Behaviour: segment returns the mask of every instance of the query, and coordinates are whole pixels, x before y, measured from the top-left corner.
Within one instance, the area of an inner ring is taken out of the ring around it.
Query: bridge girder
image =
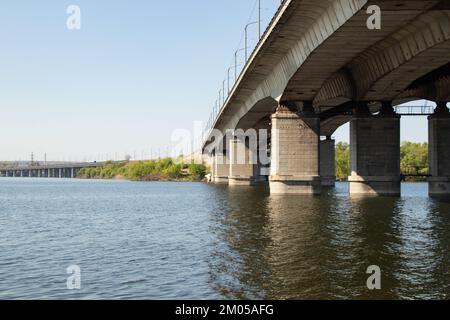
[[[450,12],[443,0],[402,1],[388,0],[337,0],[331,1],[313,0],[295,1],[286,1],[278,19],[279,23],[271,27],[243,73],[214,126],[217,130],[253,128],[260,121],[267,118],[278,104],[285,101],[312,101],[318,112],[338,107],[347,110],[349,102],[392,100],[396,102],[413,100],[419,98],[434,99],[424,94],[428,90],[425,84],[420,88],[409,88],[411,83],[447,63],[450,46]],[[366,26],[367,16],[366,7],[373,4],[378,5],[382,8],[382,30],[369,30]],[[330,135],[338,127],[350,119],[344,112],[322,120],[325,135]],[[438,99],[448,99],[448,80],[441,79],[435,85]]]

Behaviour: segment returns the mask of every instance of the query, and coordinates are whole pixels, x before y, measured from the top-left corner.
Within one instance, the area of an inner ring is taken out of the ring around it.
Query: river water
[[[348,185],[343,183],[319,197],[299,196],[270,196],[266,186],[233,188],[197,183],[146,183],[114,181],[16,178],[1,178],[0,183],[0,299],[342,299],[450,299],[450,202],[428,199],[426,184],[404,184],[402,198],[352,198],[348,196]],[[381,290],[370,291],[367,287],[367,268],[374,264],[381,268]],[[81,289],[68,291],[66,268],[75,264],[81,269]]]

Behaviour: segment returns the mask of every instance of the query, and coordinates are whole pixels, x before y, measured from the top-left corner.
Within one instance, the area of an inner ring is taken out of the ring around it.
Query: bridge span
[[[102,167],[105,164],[102,162],[94,162],[90,163],[68,163],[47,165],[25,166],[16,166],[10,167],[0,168],[0,177],[18,177],[61,178],[76,178],[79,171],[84,168]]]
[[[233,185],[249,185],[265,179],[263,171],[268,172],[271,194],[320,194],[323,187],[333,186],[335,179],[333,133],[344,124],[350,122],[351,159],[350,194],[399,195],[401,191],[400,158],[400,113],[396,106],[416,100],[425,99],[436,102],[437,106],[429,116],[430,174],[430,196],[450,195],[450,115],[447,103],[450,99],[450,2],[442,0],[284,0],[276,13],[221,107],[215,110],[205,134],[203,149],[213,160],[213,181]],[[373,8],[381,8],[381,29],[369,28],[367,22]],[[256,144],[251,142],[252,132],[257,132]],[[269,163],[261,160],[267,155],[270,159]]]

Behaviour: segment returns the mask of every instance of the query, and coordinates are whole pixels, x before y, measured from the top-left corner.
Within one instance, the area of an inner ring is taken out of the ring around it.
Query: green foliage
[[[428,143],[421,143],[403,142],[401,146],[401,170],[402,174],[413,175],[424,175],[428,174],[429,170],[428,169],[429,165],[428,160]]]
[[[105,163],[103,167],[95,168],[85,168],[79,171],[78,177],[90,179],[102,179],[125,178],[136,181],[157,180],[200,180],[204,178],[206,170],[206,166],[202,165],[192,164],[188,165],[183,163],[177,159],[177,164],[171,158],[164,158],[166,159],[144,161],[113,163],[111,162]]]
[[[182,175],[182,165],[178,165],[173,163],[169,165],[168,166],[168,167],[163,170],[163,174],[172,179],[177,179],[181,177]]]
[[[336,176],[338,180],[346,180],[350,175],[350,147],[348,143],[340,142],[336,145]]]
[[[124,174],[125,170],[125,163],[120,163],[106,162],[103,167],[91,168],[84,168],[79,171],[78,176],[79,177],[93,179],[111,179],[117,176]]]
[[[188,167],[189,174],[195,179],[202,179],[205,177],[207,170],[206,166],[203,164],[199,165],[194,163],[191,163]]]

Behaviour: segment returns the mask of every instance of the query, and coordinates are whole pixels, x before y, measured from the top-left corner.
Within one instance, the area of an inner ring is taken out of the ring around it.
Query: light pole
[[[234,54],[235,66],[235,81],[237,81],[237,65],[238,67],[237,60],[237,56],[239,52],[245,50],[245,48],[241,48],[241,49],[236,50]]]
[[[248,27],[255,24],[259,23],[260,25],[260,21],[249,22],[245,27],[245,62],[247,62],[248,58]]]
[[[259,39],[261,39],[261,0],[258,0],[258,27]]]
[[[225,98],[225,82],[227,81],[223,80],[222,85],[223,99],[223,103],[221,104],[224,104],[226,99]]]
[[[231,69],[235,68],[236,70],[236,66],[232,66],[228,68],[227,73],[228,90],[228,95],[230,92],[230,73]]]

